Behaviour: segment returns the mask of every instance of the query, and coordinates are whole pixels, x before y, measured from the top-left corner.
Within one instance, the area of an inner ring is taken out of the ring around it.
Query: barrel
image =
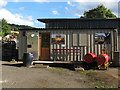
[[[102,54],[96,57],[96,61],[98,65],[107,63],[109,60],[109,56],[106,54]]]
[[[30,53],[24,53],[23,58],[23,64],[24,66],[28,66],[32,65],[33,57],[34,56]]]
[[[91,62],[95,61],[96,56],[95,53],[88,53],[90,54],[86,54],[84,57],[85,62],[88,63],[93,63]]]

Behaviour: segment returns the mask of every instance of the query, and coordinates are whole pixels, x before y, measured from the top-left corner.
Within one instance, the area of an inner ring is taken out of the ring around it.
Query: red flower
[[[12,39],[13,39],[12,35],[11,38]]]
[[[14,35],[16,34],[15,32]]]
[[[18,37],[18,34],[17,35]]]

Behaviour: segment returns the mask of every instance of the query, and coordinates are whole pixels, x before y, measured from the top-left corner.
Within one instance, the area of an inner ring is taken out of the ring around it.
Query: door
[[[50,60],[50,33],[40,33],[39,44],[39,54],[40,60]]]

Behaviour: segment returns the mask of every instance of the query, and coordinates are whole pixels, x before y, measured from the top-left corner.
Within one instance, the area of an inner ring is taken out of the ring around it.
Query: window
[[[78,35],[77,34],[73,34],[73,46],[78,46]]]
[[[88,37],[86,33],[80,33],[78,34],[74,33],[73,36],[73,46],[83,46],[87,46],[87,39]],[[78,37],[78,35],[79,35],[79,36]],[[79,44],[80,45],[78,45],[78,44]]]
[[[42,48],[49,48],[50,42],[50,34],[48,33],[44,33],[46,34],[42,34]]]
[[[79,36],[79,46],[87,46],[87,39],[88,37],[86,33],[80,33]]]

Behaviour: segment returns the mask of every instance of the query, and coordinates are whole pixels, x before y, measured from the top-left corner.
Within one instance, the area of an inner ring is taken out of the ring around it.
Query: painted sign
[[[95,43],[100,44],[105,44],[103,43],[109,44],[110,42],[110,33],[95,33]]]
[[[56,44],[65,44],[65,35],[63,34],[52,34],[52,38],[51,43]]]

